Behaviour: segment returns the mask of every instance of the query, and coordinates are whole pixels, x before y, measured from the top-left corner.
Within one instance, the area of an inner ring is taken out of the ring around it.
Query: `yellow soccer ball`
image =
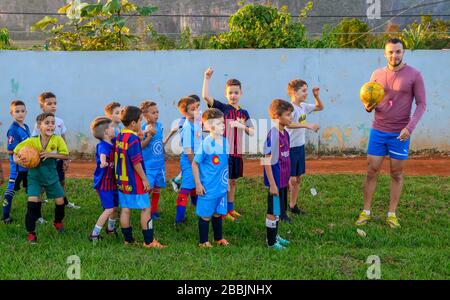
[[[381,103],[384,98],[384,87],[380,84],[376,82],[367,82],[361,87],[360,92],[360,98],[362,102],[366,108],[372,108],[376,107],[379,103]]]

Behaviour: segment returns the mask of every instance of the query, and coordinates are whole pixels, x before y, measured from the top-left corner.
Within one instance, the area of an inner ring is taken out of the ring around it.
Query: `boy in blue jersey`
[[[92,133],[99,141],[96,147],[96,168],[94,174],[94,186],[101,201],[101,204],[104,211],[99,217],[94,228],[89,237],[89,241],[97,241],[102,239],[100,234],[103,226],[108,220],[108,228],[104,231],[108,234],[114,233],[117,237],[117,233],[115,226],[117,216],[118,200],[118,194],[116,181],[114,171],[114,152],[115,138],[114,129],[112,125],[112,120],[106,117],[98,117],[91,123],[91,129]]]
[[[165,145],[169,141],[171,137],[177,133],[181,133],[181,130],[186,120],[186,119],[185,115],[183,117],[179,119],[178,126],[172,129],[168,136],[165,138],[164,143]],[[181,172],[177,175],[177,176],[171,179],[171,183],[173,188],[175,192],[178,192],[180,188],[181,184],[181,177],[182,179]],[[195,99],[197,106],[197,110],[201,109],[200,108],[200,99],[198,95],[193,94],[188,96],[194,99]]]
[[[227,203],[226,199],[228,190],[228,152],[229,150],[227,141],[223,134],[225,126],[223,113],[220,110],[212,108],[204,112],[202,116],[202,121],[206,130],[209,130],[210,134],[201,143],[199,152],[196,152],[192,166],[196,187],[196,191],[199,196],[196,208],[196,212],[199,218],[199,247],[206,248],[213,247],[208,239],[209,229],[209,223],[212,219],[212,224],[214,236],[214,240],[217,245],[225,246],[229,245],[228,241],[222,238],[222,216],[227,215]]]
[[[142,125],[142,132],[145,134],[141,143],[146,175],[150,185],[151,203],[151,211],[152,219],[155,220],[159,219],[158,205],[160,197],[160,189],[166,187],[166,175],[164,149],[165,144],[163,142],[163,125],[158,121],[159,113],[156,102],[151,101],[143,101],[140,106],[145,120]]]
[[[106,117],[112,120],[112,126],[114,130],[114,137],[117,137],[121,131],[124,127],[124,126],[120,120],[120,113],[122,109],[120,103],[116,102],[111,102],[104,107],[104,112]]]
[[[287,202],[290,174],[290,139],[286,127],[290,125],[292,121],[292,113],[294,109],[293,105],[286,101],[279,99],[274,99],[269,108],[269,113],[271,118],[275,123],[268,133],[264,148],[265,157],[263,161],[264,169],[264,182],[265,186],[269,187],[269,191],[267,200],[268,204],[266,219],[267,243],[270,248],[277,250],[283,250],[290,242],[278,236],[278,230],[279,218],[281,214],[281,201]]]
[[[219,109],[224,113],[225,123],[225,128],[224,135],[227,139],[230,145],[229,162],[229,178],[230,188],[228,194],[228,212],[225,219],[230,221],[234,221],[242,215],[235,210],[236,179],[243,177],[243,162],[244,144],[243,140],[244,134],[252,136],[254,132],[253,126],[248,111],[242,108],[239,104],[240,99],[242,95],[242,89],[241,82],[236,79],[229,79],[226,83],[225,93],[228,103],[223,103],[209,96],[209,82],[214,72],[212,68],[208,68],[204,74],[204,79],[202,95],[209,107]]]
[[[197,196],[195,188],[195,182],[192,171],[192,163],[196,149],[199,149],[200,143],[202,139],[202,135],[201,124],[197,124],[200,122],[194,122],[195,118],[198,113],[198,107],[194,98],[188,97],[183,97],[178,104],[179,111],[186,117],[186,121],[183,126],[181,133],[181,140],[183,151],[180,157],[180,166],[182,174],[182,180],[181,185],[176,202],[176,215],[175,224],[178,228],[185,220],[185,214],[188,197],[191,196],[191,202],[195,205],[197,201]]]
[[[7,153],[9,154],[10,166],[10,170],[9,181],[4,194],[3,213],[2,220],[5,224],[9,224],[13,221],[10,214],[12,202],[16,192],[20,190],[21,183],[26,190],[27,188],[27,180],[28,170],[15,163],[13,159],[13,150],[17,145],[31,136],[29,127],[24,123],[27,113],[26,107],[25,103],[19,100],[15,100],[10,103],[10,114],[14,120],[7,132]]]
[[[143,248],[165,248],[153,236],[153,222],[151,218],[151,211],[148,193],[150,189],[150,185],[145,174],[145,168],[142,155],[141,141],[136,132],[141,132],[142,112],[138,107],[132,106],[127,106],[121,112],[121,121],[125,127],[116,139],[115,148],[115,172],[119,194],[119,201],[121,208],[121,215],[120,217],[121,229],[125,239],[125,244],[134,244],[135,241],[132,234],[132,229],[130,220],[131,216],[131,209],[137,209],[141,210],[141,226],[144,239]]]

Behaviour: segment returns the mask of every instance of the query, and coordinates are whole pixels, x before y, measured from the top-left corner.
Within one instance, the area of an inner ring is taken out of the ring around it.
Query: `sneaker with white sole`
[[[73,202],[67,202],[69,203],[65,206],[68,208],[76,209],[80,209],[80,206],[75,205]]]

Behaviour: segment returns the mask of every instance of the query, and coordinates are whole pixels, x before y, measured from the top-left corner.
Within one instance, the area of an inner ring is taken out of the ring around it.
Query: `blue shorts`
[[[242,157],[234,157],[230,155],[228,156],[229,174],[229,179],[237,179],[241,177],[243,177],[243,161]]]
[[[119,202],[118,197],[118,192],[117,190],[105,191],[100,190],[96,190],[99,196],[103,209],[110,209],[116,207],[118,207]]]
[[[146,169],[146,176],[149,182],[151,188],[157,187],[158,188],[165,188],[166,186],[166,175],[165,168],[159,168],[157,169]]]
[[[306,169],[305,164],[305,147],[303,144],[302,146],[290,148],[290,156],[291,168],[291,172],[290,176],[293,177],[300,176],[304,174]]]
[[[146,194],[125,194],[119,191],[118,196],[119,194],[119,200],[120,206],[121,208],[136,209],[141,209],[150,208],[150,201],[149,196],[146,192]]]
[[[377,130],[372,128],[370,134],[367,154],[375,156],[383,156],[389,155],[391,159],[403,160],[407,160],[409,152],[410,139],[405,141],[401,141],[397,138],[400,133],[385,132]]]
[[[179,188],[186,189],[195,189],[195,187],[196,187],[194,178],[191,165],[182,164],[180,165],[181,169],[182,176],[181,183],[181,187]]]
[[[197,202],[196,211],[196,213],[199,217],[206,218],[212,217],[214,214],[225,215],[227,214],[227,200],[226,193],[223,197],[206,199],[200,195]]]

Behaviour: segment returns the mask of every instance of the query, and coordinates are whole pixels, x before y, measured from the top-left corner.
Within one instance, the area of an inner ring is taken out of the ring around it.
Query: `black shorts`
[[[17,192],[18,191],[19,191],[21,187],[21,183],[26,192],[28,184],[27,175],[28,177],[28,171],[20,171],[22,172],[17,172],[15,176],[10,176],[8,187],[8,189],[12,189]]]
[[[299,147],[294,147],[290,149],[291,174],[289,175],[292,177],[300,176],[304,174],[305,174],[305,147],[304,145]]]
[[[57,160],[57,170],[60,183],[61,182],[65,180],[64,163],[64,161],[62,160]]]
[[[279,189],[279,197],[275,197],[268,192],[268,198],[267,196],[268,205],[267,214],[276,216],[280,216],[282,212],[281,211],[281,205],[282,201],[287,201],[288,193],[288,187],[283,188]]]
[[[234,157],[230,155],[229,155],[228,159],[229,169],[229,179],[236,179],[242,177],[243,177],[243,159],[240,157]]]

